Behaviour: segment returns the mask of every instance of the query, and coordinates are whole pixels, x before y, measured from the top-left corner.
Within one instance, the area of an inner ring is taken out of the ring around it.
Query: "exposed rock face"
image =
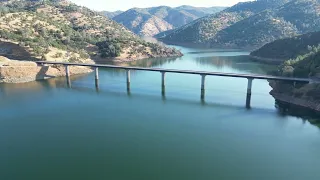
[[[309,84],[301,85],[296,85],[295,89],[293,84],[287,84],[271,81],[270,81],[270,85],[273,89],[270,93],[275,99],[281,102],[282,102],[300,107],[302,107],[320,113],[320,103],[319,99],[320,93],[320,91],[318,95],[314,95],[314,93],[318,91],[320,84],[318,83]]]
[[[66,72],[65,73],[65,68],[62,66],[38,66],[35,62],[10,60],[6,58],[0,56],[0,83],[21,83],[33,81],[37,80],[41,80],[51,78],[65,76]],[[88,73],[92,72],[92,70],[86,67],[76,67],[71,66],[70,69],[70,74],[73,75],[79,74]]]
[[[294,98],[294,97],[283,94],[281,94],[274,92],[269,93],[277,100],[283,102],[290,104],[291,104],[305,108],[307,108],[315,111],[320,112],[320,103],[315,101],[309,100],[298,98]]]

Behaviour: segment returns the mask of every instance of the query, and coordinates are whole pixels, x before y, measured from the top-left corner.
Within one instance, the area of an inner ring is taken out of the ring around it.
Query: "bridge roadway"
[[[239,74],[233,73],[213,72],[201,71],[185,70],[169,69],[155,68],[133,67],[128,67],[112,65],[94,64],[71,63],[59,62],[40,61],[36,61],[36,63],[42,65],[47,64],[58,65],[62,65],[66,67],[66,73],[67,81],[69,86],[71,85],[70,78],[69,66],[79,66],[90,67],[95,69],[95,80],[96,88],[100,87],[99,86],[99,77],[98,68],[102,68],[121,69],[126,70],[127,74],[127,90],[130,91],[130,70],[145,71],[160,72],[162,75],[162,94],[165,95],[165,73],[193,74],[200,75],[201,77],[201,99],[204,99],[205,95],[205,77],[208,76],[235,77],[233,78],[244,78],[248,79],[248,81],[246,107],[250,108],[251,97],[252,89],[252,82],[254,79],[273,80],[278,81],[291,82],[295,84],[298,83],[311,83],[315,81],[308,78],[304,78],[284,77],[264,75],[250,74]]]
[[[92,64],[69,63],[58,62],[38,61],[35,63],[42,64],[55,64],[67,66],[81,66],[97,68],[107,68],[118,69],[131,70],[148,71],[165,72],[170,73],[191,74],[203,75],[214,76],[233,77],[240,78],[246,78],[271,80],[288,81],[294,82],[309,83],[311,79],[307,78],[302,78],[282,77],[265,75],[245,74],[226,73],[218,72],[195,71],[191,70],[183,70],[171,69],[153,68],[133,67],[128,67],[112,65]]]

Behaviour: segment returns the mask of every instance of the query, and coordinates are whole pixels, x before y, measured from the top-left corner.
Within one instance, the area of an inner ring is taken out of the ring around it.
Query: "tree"
[[[90,57],[86,51],[82,49],[81,49],[79,53],[81,59],[86,59],[90,58]]]

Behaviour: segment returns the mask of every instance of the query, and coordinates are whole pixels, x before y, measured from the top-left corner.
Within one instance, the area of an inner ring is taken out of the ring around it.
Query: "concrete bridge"
[[[81,66],[94,68],[95,72],[95,84],[96,88],[99,88],[99,68],[120,69],[126,70],[126,74],[127,88],[128,92],[130,92],[130,82],[131,84],[130,75],[131,70],[143,71],[147,71],[160,72],[162,81],[161,85],[162,91],[162,95],[165,95],[165,77],[166,73],[192,74],[201,76],[201,99],[205,99],[205,82],[206,76],[216,76],[227,77],[240,78],[244,78],[248,79],[247,90],[246,105],[247,109],[251,107],[251,103],[252,85],[254,79],[258,79],[269,80],[279,81],[290,82],[294,84],[299,83],[314,83],[314,80],[307,78],[303,78],[283,77],[263,75],[247,74],[224,73],[220,72],[209,72],[203,71],[183,70],[169,69],[155,68],[131,67],[118,66],[114,65],[91,64],[69,63],[57,62],[39,61],[35,62],[41,65],[48,64],[62,65],[66,67],[66,75],[68,86],[71,86],[69,66]]]

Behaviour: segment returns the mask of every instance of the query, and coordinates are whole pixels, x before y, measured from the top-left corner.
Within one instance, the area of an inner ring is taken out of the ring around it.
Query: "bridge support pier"
[[[252,78],[248,78],[247,92],[246,103],[246,108],[250,109],[251,107],[251,102],[252,88],[252,83],[254,79]]]
[[[67,84],[68,87],[71,88],[71,86],[70,73],[69,66],[67,65],[65,65],[66,76]]]
[[[127,82],[127,91],[130,92],[130,84],[131,80],[130,75],[130,70],[126,70]]]
[[[165,96],[165,72],[161,72],[162,78],[162,86],[161,84],[162,90],[162,96]]]
[[[66,77],[69,77],[70,75],[69,66],[67,65],[65,65]]]
[[[99,88],[99,71],[98,67],[96,67],[94,68],[95,74],[95,86],[98,90]]]
[[[205,79],[206,75],[201,75],[201,99],[204,100],[205,98]]]

